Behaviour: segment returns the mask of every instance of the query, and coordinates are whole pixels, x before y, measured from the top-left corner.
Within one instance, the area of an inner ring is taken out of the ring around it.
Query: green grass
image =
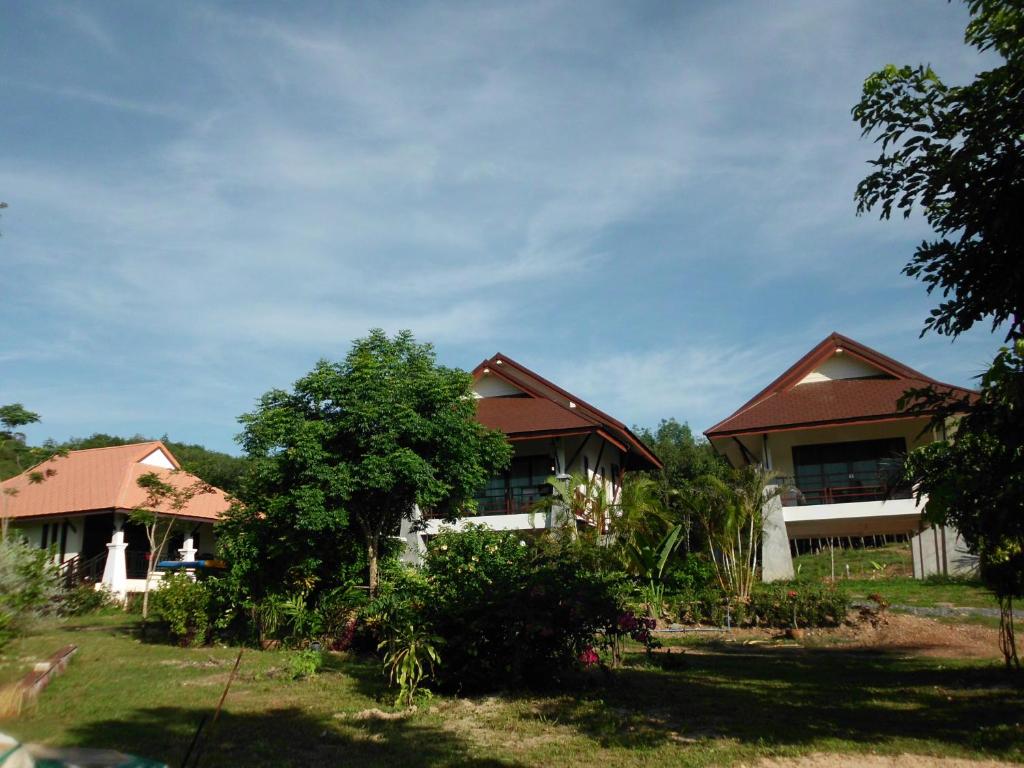
[[[816,580],[831,578],[833,555],[835,565],[834,572],[837,579],[845,579],[848,568],[851,579],[876,579],[892,577],[912,577],[913,573],[910,548],[908,543],[902,543],[873,548],[834,548],[831,554],[826,547],[821,552],[799,555],[792,560],[799,579]]]
[[[559,692],[464,699],[440,697],[408,718],[384,719],[372,711],[390,715],[389,696],[376,663],[334,656],[319,676],[298,682],[287,674],[288,651],[246,651],[203,766],[537,766],[704,766],[756,761],[759,756],[839,751],[997,757],[1024,761],[1024,689],[1009,682],[997,662],[967,662],[845,651],[840,648],[773,649],[705,642],[649,659],[633,653],[622,671],[586,675]],[[0,728],[26,740],[115,748],[179,764],[197,723],[214,708],[238,650],[230,648],[181,649],[140,639],[134,617],[73,620],[12,644],[5,651],[10,658],[43,657],[70,641],[81,647],[67,671],[45,691],[35,708]]]
[[[875,548],[834,550],[836,583],[848,590],[854,599],[866,599],[868,595],[878,594],[891,604],[927,607],[933,607],[940,603],[950,603],[958,607],[999,608],[993,595],[976,580],[955,578],[934,577],[923,580],[913,579],[909,545],[904,543]],[[832,571],[830,554],[827,549],[821,552],[794,557],[794,567],[798,569],[797,582],[822,582],[830,580]],[[852,578],[845,576],[847,564]]]

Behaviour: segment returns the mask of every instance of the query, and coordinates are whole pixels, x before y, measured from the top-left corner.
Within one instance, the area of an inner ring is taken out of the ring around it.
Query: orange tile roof
[[[138,478],[151,471],[176,487],[187,487],[199,479],[181,470],[178,462],[162,442],[152,441],[121,446],[73,451],[62,457],[57,456],[17,476],[0,483],[0,492],[15,490],[15,495],[5,494],[7,515],[11,520],[73,514],[106,510],[132,510],[145,504],[146,493],[137,483]],[[228,508],[229,502],[224,492],[214,487],[213,492],[197,494],[179,517],[213,521]],[[177,470],[172,470],[139,463],[156,450],[161,450]],[[33,472],[54,472],[41,483],[32,483],[30,477]]]

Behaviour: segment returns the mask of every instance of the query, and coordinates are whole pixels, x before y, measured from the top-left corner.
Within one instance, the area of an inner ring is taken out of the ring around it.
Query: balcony
[[[811,477],[787,477],[778,479],[778,484],[787,488],[781,498],[782,506],[787,507],[811,506],[865,502],[880,502],[888,500],[907,499],[913,498],[911,489],[892,485],[892,477],[875,469],[870,471],[845,471],[833,473],[816,474]]]
[[[539,501],[550,495],[550,486],[543,484],[530,486],[516,486],[506,489],[495,489],[492,493],[489,489],[476,497],[477,511],[476,516],[530,513]]]

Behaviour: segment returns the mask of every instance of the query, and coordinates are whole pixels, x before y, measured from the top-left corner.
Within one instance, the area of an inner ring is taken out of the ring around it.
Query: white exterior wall
[[[825,361],[816,369],[803,378],[799,383],[800,384],[842,379],[860,378],[880,375],[881,371],[873,366],[858,358],[845,353],[834,355]]]
[[[158,448],[139,461],[140,464],[162,468],[171,470],[175,469],[174,465],[166,454],[162,450]]]
[[[795,473],[792,456],[792,449],[798,446],[893,438],[904,438],[908,451],[935,441],[930,429],[921,435],[922,429],[927,427],[927,419],[914,419],[815,429],[797,430],[771,433],[766,437],[771,469],[785,477],[793,477]],[[741,438],[748,449],[759,461],[763,459],[764,441],[761,435],[749,435]]]
[[[16,520],[12,521],[11,527],[25,538],[31,546],[41,547],[44,526],[48,526],[48,540],[54,542],[51,546],[54,550],[53,563],[58,564],[71,559],[78,555],[81,550],[84,530],[84,516],[79,516],[55,517],[55,518],[41,522],[34,521],[27,523],[20,523]],[[65,521],[71,523],[68,527],[63,561],[60,556],[61,529]],[[55,540],[53,535],[54,525],[58,529]]]
[[[608,499],[612,498],[612,478],[601,478],[601,467],[610,475],[612,464],[622,467],[623,459],[621,452],[613,445],[594,435],[580,451],[584,438],[578,436],[517,442],[513,444],[516,456],[551,456],[555,469],[553,473],[584,474],[584,456],[589,464],[589,477],[604,481]],[[452,523],[436,520],[420,521],[417,512],[413,521],[402,520],[399,536],[407,545],[402,557],[404,563],[417,564],[425,552],[428,539],[438,533],[443,526],[458,530],[470,524],[484,525],[495,530],[543,531],[568,523],[561,511],[533,513],[482,515],[461,518]],[[615,488],[616,498],[621,489]],[[562,466],[571,460],[570,466]]]

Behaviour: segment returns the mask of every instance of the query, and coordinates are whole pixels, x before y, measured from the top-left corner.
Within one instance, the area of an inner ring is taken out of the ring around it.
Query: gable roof
[[[6,495],[7,515],[13,519],[32,518],[112,510],[131,510],[145,505],[146,493],[136,482],[143,474],[156,473],[164,481],[178,488],[184,488],[196,482],[198,478],[180,470],[180,464],[160,440],[119,446],[71,451],[65,456],[56,456],[0,484],[0,492],[15,490],[16,495]],[[229,507],[229,502],[224,492],[214,488],[212,493],[198,493],[178,517],[200,520],[214,520]],[[158,451],[173,466],[174,470],[141,461]],[[31,482],[31,473],[50,471],[54,473],[38,484]]]
[[[626,456],[627,469],[656,469],[662,466],[658,458],[626,425],[503,354],[498,353],[480,363],[472,372],[475,381],[486,375],[493,375],[502,379],[523,393],[524,397],[488,397],[477,400],[478,420],[489,428],[501,430],[512,439],[573,434],[596,433],[618,447]]]
[[[777,378],[724,420],[704,432],[708,438],[777,431],[801,427],[825,426],[862,421],[921,417],[898,410],[897,402],[908,389],[935,386],[959,395],[974,393],[970,390],[943,383],[839,333],[832,333]],[[839,354],[846,355],[876,371],[878,376],[803,381],[824,363]]]

